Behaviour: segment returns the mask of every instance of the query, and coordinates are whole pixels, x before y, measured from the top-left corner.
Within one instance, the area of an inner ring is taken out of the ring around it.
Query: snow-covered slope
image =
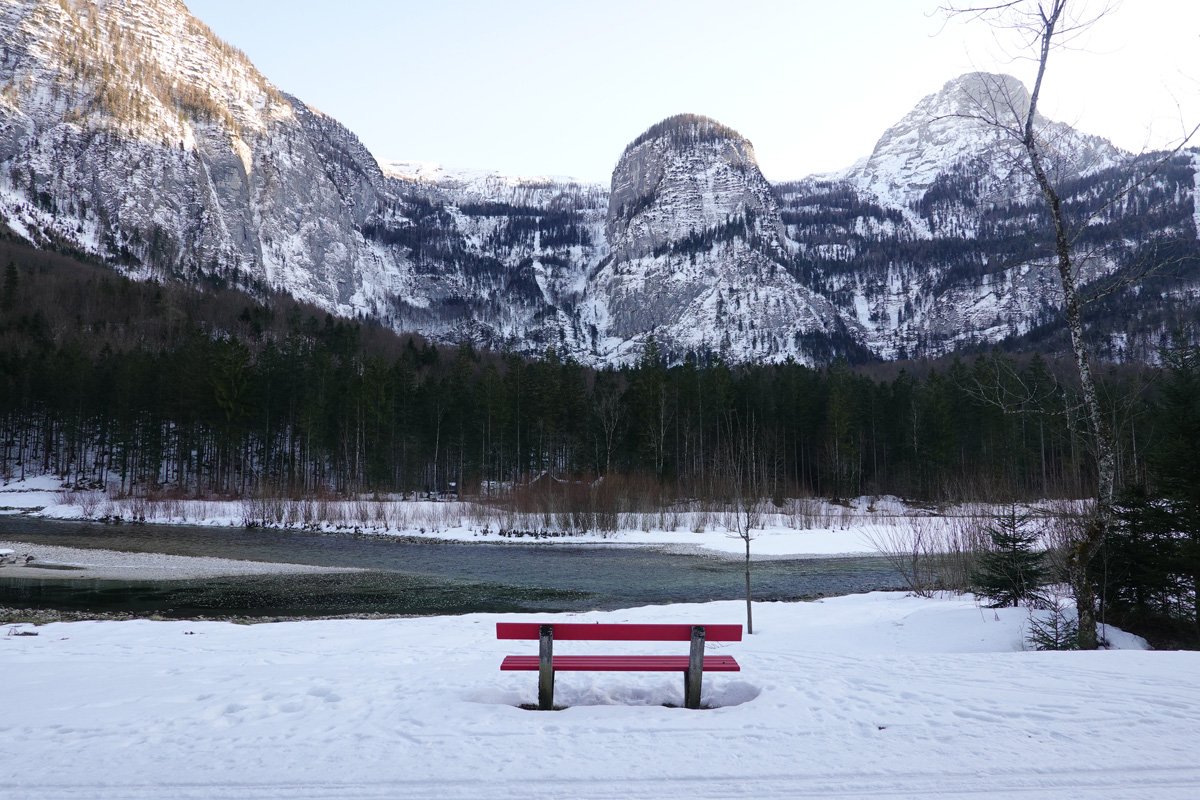
[[[1009,131],[1023,128],[1023,112],[1028,109],[1029,94],[1022,82],[1007,74],[969,73],[947,82],[939,92],[927,96],[881,136],[869,157],[829,177],[849,182],[884,205],[905,209],[916,206],[941,177],[957,173],[971,174],[977,193],[1003,199],[1032,191],[1020,146]],[[1119,164],[1127,155],[1100,137],[1083,134],[1067,126],[1038,117],[1037,132],[1053,156],[1047,161],[1059,179]],[[916,227],[927,233],[930,226],[919,216],[913,218]]]
[[[859,322],[868,349],[884,358],[943,354],[969,344],[986,344],[1025,334],[1057,321],[1060,291],[1050,255],[1053,237],[1038,194],[1012,136],[996,124],[1019,128],[1013,112],[1028,106],[1027,89],[1012,76],[972,73],[948,82],[882,135],[870,156],[839,172],[779,186],[783,220],[810,271],[822,277],[822,293]],[[1189,302],[1197,296],[1197,246],[1193,207],[1195,167],[1186,155],[1154,170],[1162,156],[1136,156],[1063,124],[1039,118],[1036,128],[1071,222],[1086,232],[1090,255],[1080,262],[1082,282],[1102,282],[1117,271],[1145,265],[1160,244],[1173,239],[1181,250],[1182,280],[1165,288],[1167,303]],[[1136,350],[1128,350],[1128,332],[1106,336],[1099,349],[1116,358],[1150,356],[1164,328],[1156,319],[1135,332]],[[1104,207],[1105,198],[1119,197],[1130,184],[1140,184],[1113,207]],[[1127,320],[1111,318],[1100,327],[1125,326]]]

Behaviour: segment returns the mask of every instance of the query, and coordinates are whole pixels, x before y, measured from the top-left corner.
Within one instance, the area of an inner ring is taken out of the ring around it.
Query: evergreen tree
[[[1123,491],[1116,504],[1116,523],[1107,538],[1101,556],[1093,566],[1093,579],[1104,607],[1122,613],[1129,611],[1141,616],[1169,615],[1175,581],[1172,572],[1178,559],[1178,542],[1171,529],[1171,516],[1159,497],[1149,493],[1144,486],[1133,486]]]
[[[1037,650],[1079,650],[1078,626],[1074,614],[1069,605],[1060,599],[1055,599],[1048,603],[1048,607],[1044,616],[1030,614],[1027,643]]]
[[[1013,503],[1005,513],[996,517],[992,526],[986,530],[991,548],[980,557],[979,569],[970,576],[977,593],[991,601],[990,607],[996,608],[1010,606],[1016,607],[1023,601],[1029,603],[1040,598],[1039,586],[1045,581],[1044,553],[1036,550],[1038,535],[1031,527],[1032,516],[1019,510]]]
[[[19,273],[18,268],[15,262],[10,260],[5,270],[2,294],[0,297],[0,308],[6,311],[12,310],[15,305],[17,292],[19,284]]]
[[[1159,412],[1164,431],[1159,449],[1152,461],[1153,474],[1167,502],[1170,525],[1178,540],[1178,554],[1175,560],[1175,570],[1187,586],[1182,594],[1190,593],[1192,600],[1191,618],[1200,627],[1200,460],[1196,457],[1200,449],[1200,346],[1189,344],[1182,333],[1177,335],[1174,348],[1164,354],[1167,371]]]

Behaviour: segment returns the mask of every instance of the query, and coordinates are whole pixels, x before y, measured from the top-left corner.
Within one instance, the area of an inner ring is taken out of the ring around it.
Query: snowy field
[[[536,699],[536,674],[498,672],[504,654],[536,652],[536,642],[496,641],[496,620],[720,623],[745,621],[740,602],[663,606],[571,615],[496,615],[242,625],[212,622],[82,622],[0,628],[2,799],[43,800],[62,798],[165,800],[172,798],[365,800],[377,798],[1200,798],[1200,652],[1145,652],[1140,640],[1110,629],[1107,636],[1121,649],[1087,653],[1023,651],[1026,610],[983,610],[968,598],[925,599],[879,592],[808,603],[765,603],[755,606],[756,635],[709,651],[735,655],[744,671],[705,678],[703,711],[664,707],[683,700],[680,675],[566,672],[558,680],[556,700],[570,707],[553,713],[518,709]],[[645,643],[561,643],[558,652],[652,652]]]
[[[23,514],[62,520],[97,520],[117,518],[160,524],[273,527],[328,532],[352,532],[465,542],[541,544],[594,544],[664,546],[735,556],[744,553],[744,542],[736,535],[737,515],[728,511],[703,510],[688,504],[649,513],[620,513],[615,530],[582,530],[565,514],[516,513],[494,506],[471,502],[439,502],[368,498],[356,500],[249,500],[245,501],[110,499],[99,492],[64,491],[56,477],[44,476],[0,486],[0,513]],[[899,536],[907,539],[918,527],[938,542],[951,543],[969,537],[998,507],[967,504],[934,509],[913,507],[893,497],[860,497],[841,504],[822,499],[788,500],[781,509],[767,503],[753,530],[752,554],[756,558],[877,554],[880,542]]]

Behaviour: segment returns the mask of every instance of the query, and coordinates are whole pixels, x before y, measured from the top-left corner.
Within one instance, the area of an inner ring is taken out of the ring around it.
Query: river
[[[113,525],[52,521],[23,517],[0,517],[0,539],[59,546],[354,568],[356,572],[312,574],[274,574],[193,580],[101,580],[57,577],[49,570],[45,578],[0,578],[0,606],[94,612],[121,612],[178,617],[303,617],[351,614],[433,614],[610,609],[659,603],[696,602],[744,598],[742,563],[728,558],[645,547],[553,544],[466,544],[417,541],[395,537],[177,525]],[[878,557],[819,558],[756,560],[751,567],[755,600],[795,600],[903,587],[898,575]]]

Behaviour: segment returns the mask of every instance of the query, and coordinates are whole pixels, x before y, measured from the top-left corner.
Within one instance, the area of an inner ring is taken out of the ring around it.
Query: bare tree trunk
[[[751,542],[748,529],[744,537],[746,550],[745,561],[745,579],[746,595],[747,617],[747,635],[753,635],[752,613],[751,576],[750,572]]]
[[[1070,543],[1066,561],[1069,580],[1077,606],[1080,649],[1095,649],[1097,645],[1094,594],[1088,575],[1088,567],[1102,545],[1112,522],[1115,481],[1115,448],[1110,428],[1102,412],[1091,368],[1089,348],[1084,337],[1080,302],[1076,282],[1077,278],[1060,198],[1046,172],[1034,128],[1038,100],[1052,43],[1065,6],[1064,0],[1055,3],[1049,16],[1044,16],[1037,77],[1031,94],[1022,143],[1054,225],[1057,262],[1073,356],[1079,377],[1085,407],[1095,445],[1098,487],[1091,519],[1077,539]]]

